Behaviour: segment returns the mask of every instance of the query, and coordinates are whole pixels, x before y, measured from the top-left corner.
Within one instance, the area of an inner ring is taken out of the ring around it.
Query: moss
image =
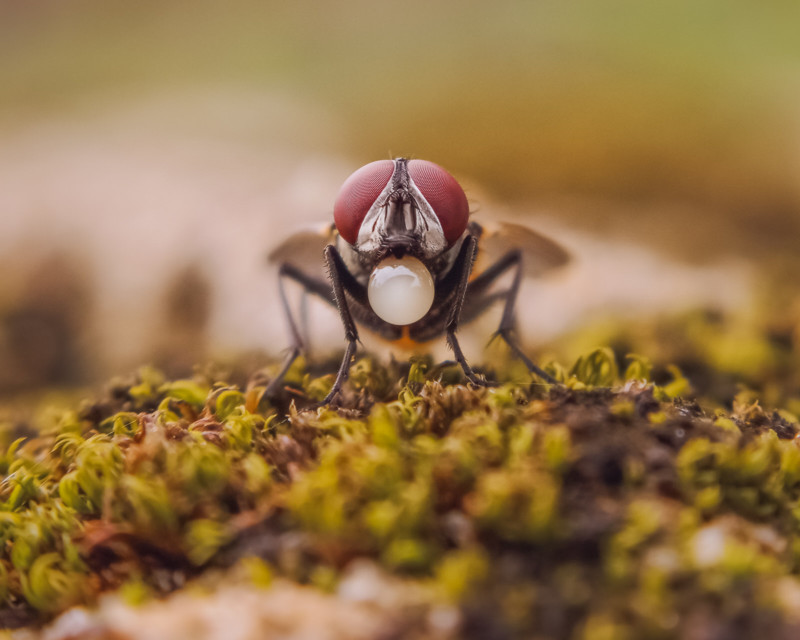
[[[748,619],[747,630],[790,627],[792,619],[779,603],[789,581],[800,589],[800,452],[793,438],[799,430],[790,413],[764,410],[751,393],[741,392],[728,409],[709,401],[705,408],[687,396],[693,386],[682,372],[634,355],[622,360],[604,347],[580,357],[572,367],[550,365],[564,385],[505,383],[495,388],[467,388],[453,368],[436,368],[428,358],[383,366],[370,357],[357,361],[341,409],[312,409],[331,377],[315,378],[296,366],[279,398],[263,399],[264,375],[256,375],[245,388],[207,377],[169,382],[153,369],[142,370],[133,380],[113,382],[106,396],[68,413],[38,436],[24,441],[9,438],[0,463],[5,478],[0,489],[0,591],[8,620],[40,621],[75,603],[91,604],[104,591],[118,589],[133,603],[177,588],[193,577],[222,570],[267,588],[276,575],[331,592],[352,560],[367,557],[422,588],[428,606],[457,606],[467,627],[542,638],[679,637],[700,618],[726,629]]]

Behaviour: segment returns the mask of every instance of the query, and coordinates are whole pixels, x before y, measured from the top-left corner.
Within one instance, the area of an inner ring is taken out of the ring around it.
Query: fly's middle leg
[[[279,295],[283,311],[287,320],[290,336],[290,345],[279,372],[266,388],[263,394],[269,397],[275,394],[289,369],[302,352],[306,352],[307,344],[295,318],[285,290],[285,280],[288,279],[298,283],[303,287],[303,294],[314,294],[333,304],[332,293],[329,283],[309,276],[290,264],[285,263],[280,266],[278,283]],[[305,317],[300,319],[305,322]],[[303,308],[300,314],[304,314]]]
[[[515,322],[515,306],[519,291],[522,275],[522,257],[519,251],[510,251],[470,283],[467,294],[471,315],[477,315],[493,301],[497,299],[504,299],[504,306],[500,324],[492,339],[500,337],[508,346],[514,354],[518,358],[525,364],[529,371],[550,384],[557,384],[556,380],[549,374],[536,365],[522,350],[514,334]],[[513,268],[513,276],[511,284],[507,290],[501,292],[489,293],[491,286],[505,273]]]

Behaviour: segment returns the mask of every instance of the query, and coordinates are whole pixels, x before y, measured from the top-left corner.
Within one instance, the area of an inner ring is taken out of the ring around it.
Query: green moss
[[[260,384],[246,388],[207,378],[172,381],[147,368],[133,380],[113,383],[108,396],[64,415],[57,424],[25,442],[8,437],[0,461],[0,592],[7,610],[25,605],[36,620],[76,603],[92,603],[102,591],[119,588],[133,603],[167,591],[206,571],[225,571],[266,588],[277,575],[333,592],[351,560],[365,557],[422,588],[428,606],[451,605],[482,624],[501,624],[513,635],[547,637],[679,637],[691,616],[704,615],[722,624],[764,611],[782,621],[778,592],[782,580],[800,584],[800,450],[793,439],[799,429],[789,414],[764,410],[751,393],[740,393],[728,410],[712,402],[707,410],[685,397],[693,386],[680,369],[658,365],[641,356],[628,356],[625,374],[613,350],[602,347],[582,357],[571,367],[551,365],[565,385],[506,383],[494,388],[471,388],[425,359],[412,361],[404,378],[397,362],[385,367],[370,357],[356,362],[340,408],[311,408],[331,382],[294,367],[280,396],[264,400]],[[176,582],[163,581],[165,566]]]
[[[619,373],[614,352],[608,347],[595,349],[585,356],[580,356],[570,371],[570,375],[582,384],[590,386],[611,386],[619,379]]]
[[[446,554],[435,568],[435,578],[446,599],[457,603],[462,600],[480,587],[480,583],[488,577],[490,569],[490,559],[485,551],[479,548],[452,551]]]

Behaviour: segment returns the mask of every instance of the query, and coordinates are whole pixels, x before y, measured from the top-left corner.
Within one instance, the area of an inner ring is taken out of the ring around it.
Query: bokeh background
[[[44,386],[87,384],[151,361],[178,375],[206,358],[258,353],[273,359],[285,345],[285,332],[265,254],[296,228],[328,219],[339,186],[354,169],[374,159],[403,155],[431,159],[462,180],[477,216],[502,216],[529,224],[561,242],[575,256],[571,268],[525,290],[520,328],[527,343],[540,343],[599,318],[642,316],[701,306],[747,316],[768,297],[787,307],[796,304],[800,208],[800,5],[787,1],[765,3],[713,0],[697,3],[469,1],[225,2],[3,1],[0,5],[0,394],[15,394]],[[335,316],[321,310],[319,343],[338,345],[342,334]]]

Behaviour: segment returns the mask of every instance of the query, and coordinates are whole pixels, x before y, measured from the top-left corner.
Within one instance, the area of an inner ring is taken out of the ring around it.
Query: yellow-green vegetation
[[[166,381],[156,370],[142,369],[132,380],[113,382],[104,398],[84,404],[41,430],[18,438],[10,425],[5,429],[0,496],[0,594],[4,601],[0,622],[7,626],[40,622],[76,603],[92,604],[101,593],[118,589],[131,603],[169,592],[205,572],[231,569],[267,589],[276,575],[334,593],[339,577],[353,559],[367,558],[422,589],[429,606],[455,606],[461,613],[463,636],[596,639],[683,637],[688,629],[714,628],[725,638],[789,632],[800,620],[800,455],[797,420],[787,411],[764,410],[748,391],[740,391],[729,408],[713,399],[691,400],[691,383],[677,367],[655,366],[644,356],[619,357],[608,347],[585,352],[572,366],[547,365],[562,385],[539,384],[509,364],[498,387],[472,388],[464,384],[458,368],[423,360],[382,365],[367,356],[355,363],[339,408],[313,406],[330,388],[331,376],[314,377],[295,366],[278,398],[262,397],[268,374],[259,373],[238,386],[201,373],[191,380]],[[798,389],[788,384],[775,397],[790,398]]]

